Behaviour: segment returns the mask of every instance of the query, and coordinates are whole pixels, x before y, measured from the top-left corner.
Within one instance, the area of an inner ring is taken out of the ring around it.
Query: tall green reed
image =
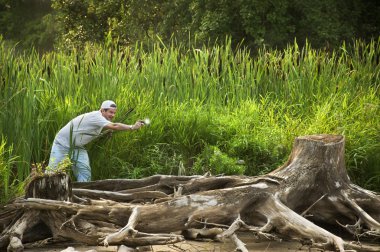
[[[14,167],[17,161],[17,157],[13,155],[13,149],[11,145],[8,148],[6,139],[2,138],[0,144],[0,205],[4,204],[12,198],[16,196],[20,193],[19,189],[23,187],[21,186],[17,186],[17,182],[21,182],[17,180],[12,172],[14,172]],[[22,185],[22,183],[19,183],[19,185]]]
[[[126,122],[132,124],[135,120],[147,117],[152,118],[152,125],[137,132],[116,133],[110,141],[99,140],[89,146],[94,179],[124,176],[137,177],[160,173],[190,174],[202,171],[214,163],[226,167],[234,167],[234,160],[240,162],[246,174],[255,175],[272,170],[284,160],[290,152],[294,137],[307,134],[328,133],[345,135],[347,140],[347,163],[352,174],[360,174],[360,184],[365,184],[370,173],[372,182],[379,176],[372,165],[377,162],[370,155],[379,150],[379,53],[380,39],[365,43],[357,40],[351,47],[344,44],[336,51],[316,50],[309,44],[300,49],[295,42],[282,51],[263,48],[254,54],[245,48],[232,48],[229,39],[222,45],[195,47],[183,45],[166,45],[156,42],[148,52],[142,44],[122,48],[115,45],[102,46],[89,44],[81,51],[60,51],[39,55],[32,51],[20,55],[1,44],[1,72],[2,78],[0,100],[1,132],[14,147],[14,151],[22,161],[18,174],[21,179],[27,175],[29,162],[46,162],[55,133],[72,118],[78,114],[98,109],[102,100],[114,99],[119,107],[116,121],[123,119],[124,111],[132,107],[136,108]]]

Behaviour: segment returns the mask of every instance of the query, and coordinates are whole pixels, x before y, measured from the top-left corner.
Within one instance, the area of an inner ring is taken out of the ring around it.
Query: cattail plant
[[[159,41],[148,47],[139,43],[126,47],[89,44],[81,51],[55,51],[40,55],[33,50],[20,53],[0,40],[0,134],[5,138],[7,147],[13,146],[13,152],[18,158],[12,169],[16,170],[14,179],[21,181],[29,175],[31,163],[42,163],[48,160],[50,148],[56,132],[71,119],[81,113],[99,109],[102,100],[113,99],[118,105],[118,112],[115,121],[124,120],[123,115],[128,108],[136,108],[128,117],[126,123],[132,123],[139,119],[150,118],[152,122],[150,126],[135,132],[114,134],[111,140],[88,145],[94,179],[117,177],[141,177],[157,173],[194,174],[208,169],[220,172],[220,167],[236,167],[228,172],[235,170],[252,176],[275,169],[288,156],[294,138],[300,135],[324,133],[341,134],[347,138],[346,154],[349,171],[358,183],[372,189],[379,189],[380,175],[376,168],[380,147],[379,132],[380,39],[365,42],[359,40],[349,45],[344,44],[335,50],[313,49],[310,43],[301,48],[294,42],[283,50],[264,48],[254,52],[242,47],[233,48],[229,39],[222,45],[196,47],[176,44],[166,45]]]

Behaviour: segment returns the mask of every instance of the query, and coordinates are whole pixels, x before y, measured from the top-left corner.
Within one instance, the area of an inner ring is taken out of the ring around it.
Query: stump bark
[[[380,198],[378,194],[364,189],[352,183],[346,171],[344,157],[345,137],[338,135],[314,135],[296,138],[293,149],[288,161],[282,166],[267,175],[255,177],[233,176],[170,176],[158,175],[142,179],[126,179],[106,180],[83,183],[73,183],[72,198],[67,195],[59,199],[43,199],[36,197],[17,200],[7,205],[0,223],[6,226],[0,239],[0,247],[8,246],[8,250],[17,251],[22,241],[22,235],[40,219],[51,232],[52,240],[74,241],[90,245],[122,245],[132,248],[149,245],[174,243],[188,239],[200,239],[204,238],[218,240],[231,239],[239,251],[248,251],[239,239],[237,231],[253,232],[260,239],[295,239],[311,247],[341,251],[352,249],[363,251],[378,251],[380,232]],[[15,229],[20,223],[5,223],[12,209],[15,215],[23,212],[28,228]],[[364,246],[357,241],[371,241],[376,246]],[[17,237],[16,244],[11,246],[13,237]]]
[[[34,177],[27,186],[25,192],[25,199],[32,198],[50,199],[60,201],[70,201],[72,198],[72,187],[70,177],[65,174],[60,173],[53,176],[46,175]],[[42,215],[47,215],[46,218],[51,218],[50,212],[44,213],[38,210],[30,209],[28,210],[23,210],[14,212],[15,218],[10,222],[12,223],[3,233],[0,239],[0,245],[4,245],[8,243],[7,251],[23,251],[24,247],[22,243],[24,234],[31,230],[35,227],[39,227],[39,224],[45,222],[41,220]],[[44,233],[43,231],[34,229],[35,232],[28,232],[28,239],[35,240],[40,238],[39,234]],[[4,221],[8,222],[12,219],[6,217]],[[42,226],[44,229],[46,226]]]

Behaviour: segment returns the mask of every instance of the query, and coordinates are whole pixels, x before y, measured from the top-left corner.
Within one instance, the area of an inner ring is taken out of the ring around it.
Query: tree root
[[[354,201],[349,198],[346,192],[343,192],[342,195],[343,195],[345,200],[351,207],[359,217],[360,218],[360,222],[365,223],[372,232],[378,236],[380,235],[380,223],[374,219],[365,211]]]
[[[7,251],[11,252],[16,251],[23,251],[22,238],[25,231],[39,222],[39,211],[31,210],[33,211],[28,211],[23,214],[21,218],[17,220],[13,226],[12,226],[2,238],[9,241],[9,245],[8,246]]]
[[[289,160],[281,167],[267,175],[255,177],[233,176],[164,176],[158,175],[142,179],[128,179],[96,181],[87,183],[74,183],[75,188],[71,190],[69,179],[63,174],[42,177],[42,180],[64,181],[63,188],[55,188],[64,195],[54,195],[49,188],[42,188],[46,184],[35,181],[30,188],[41,188],[41,192],[30,189],[28,199],[19,199],[7,205],[6,211],[0,211],[0,223],[3,227],[0,243],[0,250],[10,245],[10,250],[22,250],[23,234],[38,221],[43,222],[42,228],[49,228],[54,239],[73,240],[86,245],[124,245],[128,248],[158,244],[168,244],[183,241],[185,237],[191,239],[208,239],[221,240],[229,237],[239,251],[247,251],[246,245],[238,238],[238,232],[247,231],[252,232],[256,238],[278,240],[287,238],[296,240],[311,247],[342,251],[349,249],[364,251],[378,251],[379,247],[345,242],[336,234],[337,230],[354,235],[357,241],[370,239],[378,242],[380,235],[380,196],[352,184],[346,172],[344,158],[344,136],[317,135],[297,138]],[[33,198],[33,195],[47,195],[49,199]],[[75,202],[62,201],[67,199]]]
[[[258,211],[269,219],[267,221],[281,233],[289,235],[294,238],[298,236],[300,240],[307,237],[313,241],[312,243],[316,245],[320,242],[324,242],[322,246],[325,247],[329,247],[329,245],[335,245],[333,246],[341,252],[345,251],[344,250],[344,244],[343,240],[339,237],[318,226],[296,213],[281,202],[276,196],[273,197],[269,197],[263,205],[259,207]]]

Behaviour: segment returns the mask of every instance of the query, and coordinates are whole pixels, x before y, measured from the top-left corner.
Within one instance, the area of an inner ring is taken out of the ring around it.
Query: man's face
[[[110,121],[112,121],[115,116],[116,112],[116,108],[110,108],[108,109],[102,109],[101,112],[103,117]]]

